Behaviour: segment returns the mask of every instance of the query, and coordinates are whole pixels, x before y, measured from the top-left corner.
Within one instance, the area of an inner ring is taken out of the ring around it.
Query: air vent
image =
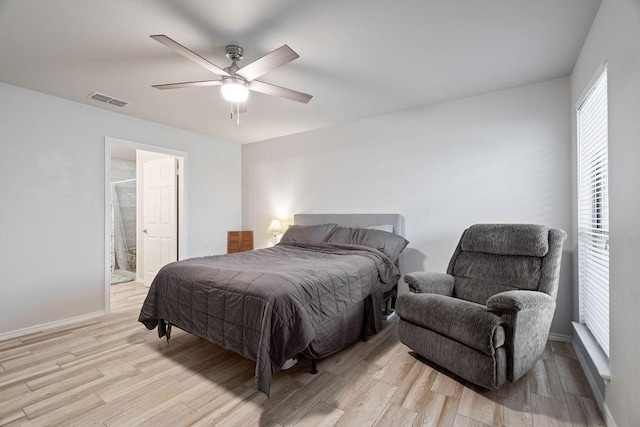
[[[111,104],[115,105],[119,107],[123,107],[127,105],[129,103],[127,102],[122,100],[116,99],[115,98],[108,102]]]
[[[95,92],[94,92],[89,95],[89,98],[102,102],[108,103],[119,107],[123,107],[129,104],[128,103],[128,102],[118,99],[102,94]]]

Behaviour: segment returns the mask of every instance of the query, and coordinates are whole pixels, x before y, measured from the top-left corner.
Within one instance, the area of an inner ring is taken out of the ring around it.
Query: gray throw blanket
[[[255,378],[257,389],[268,395],[272,377],[288,359],[300,354],[317,338],[316,329],[337,316],[347,316],[348,308],[364,301],[368,308],[362,321],[352,327],[362,329],[365,334],[378,332],[382,321],[381,293],[399,278],[399,272],[391,260],[377,250],[363,246],[322,244],[307,244],[286,242],[271,248],[233,254],[189,259],[169,264],[161,269],[152,284],[138,318],[149,330],[159,325],[160,338],[166,334],[165,322],[256,361]]]

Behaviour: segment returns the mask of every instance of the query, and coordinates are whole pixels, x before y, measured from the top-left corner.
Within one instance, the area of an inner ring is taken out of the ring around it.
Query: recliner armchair
[[[426,272],[409,273],[403,277],[412,291],[397,297],[396,312],[400,318],[398,333],[400,341],[420,355],[471,382],[489,389],[499,389],[507,379],[515,382],[523,375],[542,357],[555,309],[563,241],[567,234],[562,230],[527,224],[479,224],[465,230],[451,259],[446,274]]]

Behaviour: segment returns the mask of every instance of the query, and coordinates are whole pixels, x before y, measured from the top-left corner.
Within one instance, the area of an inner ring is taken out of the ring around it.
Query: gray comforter
[[[141,310],[139,321],[151,330],[159,325],[159,336],[164,336],[166,322],[256,361],[255,377],[257,389],[268,394],[272,377],[288,359],[302,353],[317,337],[316,331],[326,328],[339,316],[348,316],[352,306],[365,302],[367,306],[362,319],[351,327],[361,329],[365,333],[376,333],[382,322],[381,294],[398,280],[399,272],[390,259],[377,250],[362,246],[320,244],[282,243],[274,247],[235,254],[197,258],[176,262],[163,267],[154,280]],[[334,342],[325,352],[338,351]],[[315,356],[326,356],[315,351]]]

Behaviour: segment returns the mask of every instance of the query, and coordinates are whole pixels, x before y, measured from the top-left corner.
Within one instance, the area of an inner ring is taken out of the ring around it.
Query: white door
[[[144,162],[144,185],[143,228],[144,250],[144,284],[149,286],[162,266],[177,260],[177,218],[176,175],[176,159],[172,155],[165,158]]]

